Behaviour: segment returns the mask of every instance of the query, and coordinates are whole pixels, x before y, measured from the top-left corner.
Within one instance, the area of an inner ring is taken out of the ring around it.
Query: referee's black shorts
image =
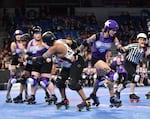
[[[130,82],[133,78],[133,75],[136,74],[136,68],[137,64],[131,62],[127,60],[126,60],[124,65],[127,72],[127,78]]]

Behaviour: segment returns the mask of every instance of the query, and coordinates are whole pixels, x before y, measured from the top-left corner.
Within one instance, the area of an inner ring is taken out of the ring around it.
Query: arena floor
[[[37,93],[36,98],[37,103],[34,105],[19,104],[9,103],[5,103],[5,99],[6,91],[0,91],[0,118],[9,119],[60,119],[89,119],[138,119],[149,119],[150,105],[150,100],[147,100],[144,95],[149,91],[150,91],[150,87],[137,87],[136,91],[139,96],[141,97],[141,101],[138,103],[130,103],[128,99],[129,93],[129,88],[125,89],[122,93],[122,97],[121,98],[123,102],[123,106],[119,108],[110,108],[109,105],[109,100],[108,89],[102,88],[100,88],[97,94],[98,94],[101,105],[98,107],[92,107],[90,111],[83,110],[82,112],[79,112],[76,107],[77,104],[81,102],[81,100],[77,94],[76,92],[72,91],[69,89],[67,89],[67,95],[70,101],[70,108],[66,111],[63,106],[60,110],[56,109],[55,105],[47,105],[44,101],[44,91],[40,88]],[[14,86],[12,90],[11,96],[14,97],[18,94],[18,86]],[[88,96],[92,89],[93,88],[84,88],[84,90]],[[59,100],[58,101],[61,99],[57,88],[56,91]]]

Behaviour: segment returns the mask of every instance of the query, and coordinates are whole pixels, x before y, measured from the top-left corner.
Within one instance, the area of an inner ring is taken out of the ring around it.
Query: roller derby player
[[[21,75],[21,77],[17,82],[21,83],[20,84],[20,92],[18,96],[14,98],[13,97],[13,102],[16,103],[21,103],[25,102],[28,98],[27,84],[26,83],[28,77],[29,79],[30,75],[30,74],[32,70],[32,60],[26,60],[25,55],[24,58],[24,64],[23,62],[24,67],[23,71]],[[24,34],[23,34],[20,39],[22,42],[25,48],[27,48],[27,45],[30,40],[31,36],[30,38],[30,34],[26,34],[28,33]],[[25,99],[24,101],[22,95],[24,90],[25,90]]]
[[[18,71],[16,70],[21,68],[20,65],[20,64],[24,63],[22,61],[24,60],[22,59],[24,54],[25,54],[25,49],[20,39],[21,35],[22,37],[23,31],[19,30],[16,30],[14,33],[13,38],[14,36],[14,42],[12,42],[10,47],[11,51],[12,59],[11,65],[9,71],[10,69],[10,76],[7,87],[6,101],[7,103],[11,103],[12,101],[10,94],[11,89],[13,85],[13,84],[17,82],[17,77],[18,79],[17,75],[20,73],[16,72]]]
[[[69,102],[66,96],[66,90],[65,92],[66,85],[65,83],[68,78],[69,80],[68,87],[73,90],[74,90],[79,94],[83,101],[83,102],[77,105],[78,110],[80,111],[84,108],[86,108],[88,110],[90,109],[90,105],[88,100],[87,99],[81,86],[79,83],[79,81],[81,78],[81,76],[84,64],[84,60],[80,55],[71,49],[74,49],[76,47],[75,44],[76,43],[72,40],[60,39],[56,41],[53,46],[49,48],[49,49],[45,54],[44,52],[43,57],[44,59],[53,55],[55,55],[57,59],[58,59],[62,66],[62,69],[59,76],[58,77],[56,81],[56,85],[59,89],[62,99],[62,101],[57,103],[56,104],[57,108],[60,108],[61,106],[65,106],[68,110]]]
[[[110,65],[109,60],[110,62],[110,49],[112,45],[113,42],[115,42],[115,44],[117,47],[117,48],[121,47],[121,46],[118,39],[115,36],[116,33],[119,28],[118,23],[114,20],[107,20],[104,25],[104,27],[103,31],[95,34],[85,40],[79,48],[79,50],[81,50],[89,44],[93,43],[92,44],[92,65],[96,68],[97,72],[97,79],[92,92],[89,97],[91,99],[93,99],[95,106],[98,106],[100,103],[98,98],[96,95],[96,93],[100,85],[107,85],[109,90],[110,96],[110,103],[113,105],[118,107],[121,106],[121,100],[117,98],[114,94],[113,83],[113,79],[112,81],[109,77],[112,75],[114,75],[114,71],[111,69],[109,65]]]
[[[52,66],[50,70],[48,70],[50,73],[50,77],[48,72],[48,74],[46,73],[42,73],[41,76],[43,76],[47,77],[47,84],[46,82],[42,80],[41,82],[40,80],[40,84],[47,93],[48,91],[48,94],[46,94],[45,100],[48,104],[52,104],[52,103],[56,104],[57,100],[57,98],[55,94],[55,88],[54,83],[55,85],[55,79],[53,78],[52,77],[53,74],[51,74],[56,72],[54,71],[56,67],[55,62],[54,64],[54,60],[52,57],[51,61],[52,59]],[[56,36],[50,31],[45,32],[43,33],[42,38],[43,42],[47,44],[47,45],[51,47],[52,46],[54,41],[56,40]],[[51,63],[46,63],[45,66],[47,65],[51,65]]]
[[[50,95],[49,94],[47,90],[49,83],[50,72],[52,67],[52,62],[51,58],[48,58],[45,60],[38,59],[38,57],[43,55],[43,53],[44,53],[48,50],[49,46],[45,43],[43,42],[42,37],[42,29],[38,26],[34,26],[31,31],[32,34],[34,39],[31,40],[28,44],[28,46],[27,51],[29,55],[28,59],[31,59],[33,61],[32,68],[31,76],[27,81],[31,86],[31,96],[26,100],[26,104],[34,104],[36,103],[35,99],[35,95],[40,83],[41,88],[42,86],[46,93],[46,95]]]

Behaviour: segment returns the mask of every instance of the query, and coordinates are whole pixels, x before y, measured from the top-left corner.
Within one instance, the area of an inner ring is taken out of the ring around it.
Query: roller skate
[[[135,94],[130,94],[129,96],[130,100],[129,100],[132,104],[133,102],[138,103],[140,100],[139,101],[140,97]]]
[[[63,106],[65,106],[65,109],[68,109],[69,107],[69,100],[67,99],[65,99],[60,102],[56,103],[57,110],[58,109],[59,109]]]
[[[78,111],[82,111],[85,107],[87,111],[90,111],[90,102],[87,100],[77,105]]]
[[[49,105],[53,103],[56,104],[57,100],[57,99],[56,95],[51,95],[53,96],[49,96],[51,97],[47,99],[48,106]]]
[[[35,98],[36,97],[32,95],[32,96],[27,99],[25,103],[28,104],[36,104]]]
[[[99,106],[100,103],[98,97],[94,94],[93,93],[89,95],[91,96],[87,99],[92,99],[93,101],[92,105],[97,106]]]
[[[150,99],[150,93],[149,91],[146,95],[145,93],[146,99]]]
[[[6,98],[6,103],[12,103],[12,99],[9,97]]]
[[[18,97],[13,98],[13,102],[16,103],[23,103],[22,96],[20,95],[16,96]]]
[[[110,99],[110,104],[111,102],[110,106],[111,108],[115,107],[119,108],[118,107],[122,106],[122,101],[118,98],[114,96],[113,95]]]

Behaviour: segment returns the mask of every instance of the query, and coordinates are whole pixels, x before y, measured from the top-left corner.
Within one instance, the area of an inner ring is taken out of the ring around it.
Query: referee
[[[146,47],[145,43],[146,45],[147,35],[144,33],[139,33],[137,36],[137,43],[133,43],[126,46],[120,48],[121,53],[122,52],[125,52],[126,53],[125,58],[125,68],[128,74],[127,78],[126,80],[131,82],[130,85],[130,95],[129,97],[131,102],[135,101],[138,102],[140,97],[135,94],[134,92],[136,83],[139,81],[140,77],[137,73],[136,75],[136,67],[139,63],[141,58],[143,57],[146,52]]]

